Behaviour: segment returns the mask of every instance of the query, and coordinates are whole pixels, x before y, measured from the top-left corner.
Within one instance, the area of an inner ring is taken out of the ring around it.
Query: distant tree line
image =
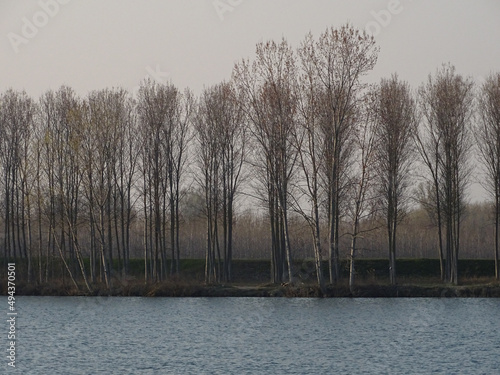
[[[328,29],[316,39],[309,33],[296,49],[285,40],[257,43],[255,58],[236,63],[230,80],[205,88],[199,98],[170,84],[162,84],[149,80],[142,82],[136,98],[123,89],[103,89],[79,98],[69,86],[44,93],[38,100],[10,89],[0,95],[1,246],[3,259],[26,258],[29,282],[47,282],[54,274],[54,260],[58,258],[75,286],[82,282],[90,290],[94,282],[112,283],[115,262],[119,262],[119,273],[127,276],[133,248],[141,247],[145,281],[160,281],[180,272],[179,260],[187,255],[188,227],[194,228],[199,237],[201,217],[204,225],[205,282],[231,281],[238,220],[252,221],[237,207],[247,201],[257,202],[264,211],[261,222],[266,223],[272,282],[294,281],[294,263],[297,244],[290,232],[301,226],[308,229],[318,286],[339,282],[341,254],[348,254],[351,288],[355,281],[355,261],[375,232],[385,231],[390,283],[396,284],[396,257],[398,253],[400,224],[423,208],[435,229],[436,256],[440,259],[442,280],[458,284],[458,261],[463,235],[462,224],[467,213],[467,193],[475,163],[481,162],[481,179],[493,201],[494,243],[492,250],[497,280],[500,215],[500,73],[491,74],[479,88],[472,79],[458,74],[452,65],[444,65],[415,91],[395,74],[369,86],[363,79],[375,66],[379,51],[372,36],[347,25]],[[326,258],[329,270],[321,269]]]

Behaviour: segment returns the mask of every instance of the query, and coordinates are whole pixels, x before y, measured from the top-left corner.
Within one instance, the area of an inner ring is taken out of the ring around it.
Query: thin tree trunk
[[[499,234],[500,220],[500,195],[498,191],[496,192],[495,213],[495,278],[500,281],[499,274],[499,240],[500,232]]]
[[[232,259],[233,225],[233,198],[231,194],[228,204],[228,223],[227,244],[228,242],[227,249],[227,275],[228,281],[232,281]]]
[[[73,283],[77,290],[79,290],[79,287],[74,277],[72,272],[65,259],[65,257],[61,247],[59,243],[56,241],[57,246],[60,256],[65,268],[69,275]],[[53,227],[52,230],[53,231],[54,231]],[[55,234],[54,232],[54,236],[55,238]]]
[[[289,235],[288,221],[287,218],[286,209],[286,205],[285,208],[282,213],[283,215],[283,223],[285,239],[285,250],[287,263],[289,284],[293,284],[293,268],[291,250]]]
[[[315,262],[317,277],[318,284],[322,292],[324,291],[324,283],[322,271],[322,264],[321,245],[320,230],[319,213],[319,209],[317,199],[315,196],[314,205],[314,217],[315,215],[314,223],[313,234],[315,253]]]
[[[176,191],[175,208],[175,237],[176,237],[175,241],[176,253],[176,273],[179,274],[180,272],[180,224],[179,203],[179,183],[177,183]]]
[[[351,293],[353,293],[355,280],[355,262],[356,240],[356,231],[358,230],[353,228],[354,232],[351,239],[350,256],[350,260],[349,281],[349,288]]]

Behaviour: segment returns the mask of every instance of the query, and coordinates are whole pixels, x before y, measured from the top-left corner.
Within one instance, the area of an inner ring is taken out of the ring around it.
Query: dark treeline
[[[180,272],[180,258],[205,256],[205,282],[231,281],[233,257],[270,257],[272,283],[293,282],[295,257],[313,257],[319,287],[339,282],[341,259],[349,259],[349,286],[354,286],[356,256],[388,257],[390,283],[396,284],[396,256],[439,257],[443,282],[458,283],[458,256],[494,257],[497,279],[500,215],[500,73],[490,75],[481,86],[475,86],[472,79],[458,74],[452,65],[443,65],[416,90],[394,75],[370,86],[362,80],[374,68],[379,51],[372,37],[348,25],[327,30],[316,39],[310,34],[294,49],[285,39],[257,44],[255,59],[245,59],[235,65],[231,80],[206,88],[197,99],[189,90],[182,92],[172,84],[162,84],[149,80],[142,82],[136,98],[121,89],[103,89],[79,98],[69,86],[46,92],[37,101],[23,92],[8,90],[0,95],[1,245],[3,260],[25,258],[28,265],[27,281],[44,283],[52,279],[56,262],[76,286],[83,285],[90,290],[96,281],[111,286],[113,277],[128,275],[130,258],[144,258],[144,281],[160,281]],[[481,178],[494,203],[475,207],[467,203],[467,191],[477,163],[482,167]],[[249,204],[258,205],[258,210],[244,210]],[[321,269],[325,259],[329,270]]]

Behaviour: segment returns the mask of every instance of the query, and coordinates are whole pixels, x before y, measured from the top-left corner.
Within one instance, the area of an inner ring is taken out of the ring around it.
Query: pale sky
[[[316,36],[330,26],[339,27],[348,22],[375,35],[376,40],[381,49],[377,66],[366,80],[374,82],[395,72],[416,88],[443,63],[452,62],[460,74],[471,75],[479,82],[490,72],[500,71],[500,0],[473,1],[457,0],[355,0],[147,0],[0,0],[0,93],[11,87],[37,97],[48,89],[56,89],[63,84],[69,85],[82,97],[92,90],[108,87],[121,87],[133,91],[146,76],[161,81],[170,80],[180,88],[189,87],[198,95],[204,86],[214,84],[229,78],[235,61],[253,56],[256,42],[285,37],[295,47],[310,30]]]

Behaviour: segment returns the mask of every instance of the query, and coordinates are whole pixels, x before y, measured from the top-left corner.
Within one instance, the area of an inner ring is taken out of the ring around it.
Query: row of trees
[[[3,192],[3,254],[5,259],[20,256],[28,259],[28,276],[30,281],[35,273],[32,257],[36,256],[39,282],[48,280],[52,261],[56,253],[64,263],[68,274],[76,285],[77,272],[87,286],[98,278],[109,285],[113,260],[117,258],[123,273],[127,273],[130,256],[130,232],[132,223],[138,214],[137,201],[143,199],[145,278],[160,279],[166,276],[167,238],[171,241],[171,272],[178,269],[179,248],[178,243],[180,178],[185,161],[189,112],[192,107],[192,99],[189,93],[184,96],[172,85],[161,86],[146,81],[141,88],[137,103],[122,89],[91,92],[84,100],[77,97],[69,87],[63,87],[56,92],[49,91],[36,103],[24,93],[9,90],[0,97]],[[84,257],[90,258],[90,268],[85,270]],[[168,222],[171,236],[165,234]]]
[[[68,86],[44,94],[37,102],[24,93],[9,90],[0,96],[3,250],[4,259],[20,257],[27,258],[29,280],[48,281],[54,259],[59,256],[75,286],[81,279],[89,290],[97,280],[112,284],[113,262],[117,261],[123,274],[128,274],[132,231],[140,226],[146,280],[161,280],[179,271],[179,260],[182,256],[181,225],[187,221],[185,195],[195,191],[204,201],[201,210],[206,222],[205,282],[232,280],[233,237],[237,198],[241,193],[258,200],[266,211],[270,234],[271,281],[293,281],[293,250],[290,238],[290,215],[299,215],[310,230],[318,285],[324,287],[323,258],[328,260],[328,281],[335,284],[340,278],[340,239],[349,236],[350,285],[354,286],[355,262],[361,238],[382,226],[386,227],[390,281],[396,284],[397,227],[415,196],[436,225],[438,250],[443,280],[456,283],[460,236],[475,142],[484,166],[484,181],[495,202],[495,257],[497,278],[500,217],[500,74],[492,75],[476,90],[471,78],[460,76],[450,64],[443,67],[415,92],[395,75],[369,87],[362,78],[374,68],[379,51],[372,37],[348,25],[328,29],[317,39],[308,34],[296,50],[287,41],[258,43],[255,58],[236,63],[231,80],[205,89],[197,99],[189,90],[181,92],[173,85],[144,81],[135,99],[122,89],[99,90],[79,99]],[[417,181],[424,181],[416,196],[410,188]]]

